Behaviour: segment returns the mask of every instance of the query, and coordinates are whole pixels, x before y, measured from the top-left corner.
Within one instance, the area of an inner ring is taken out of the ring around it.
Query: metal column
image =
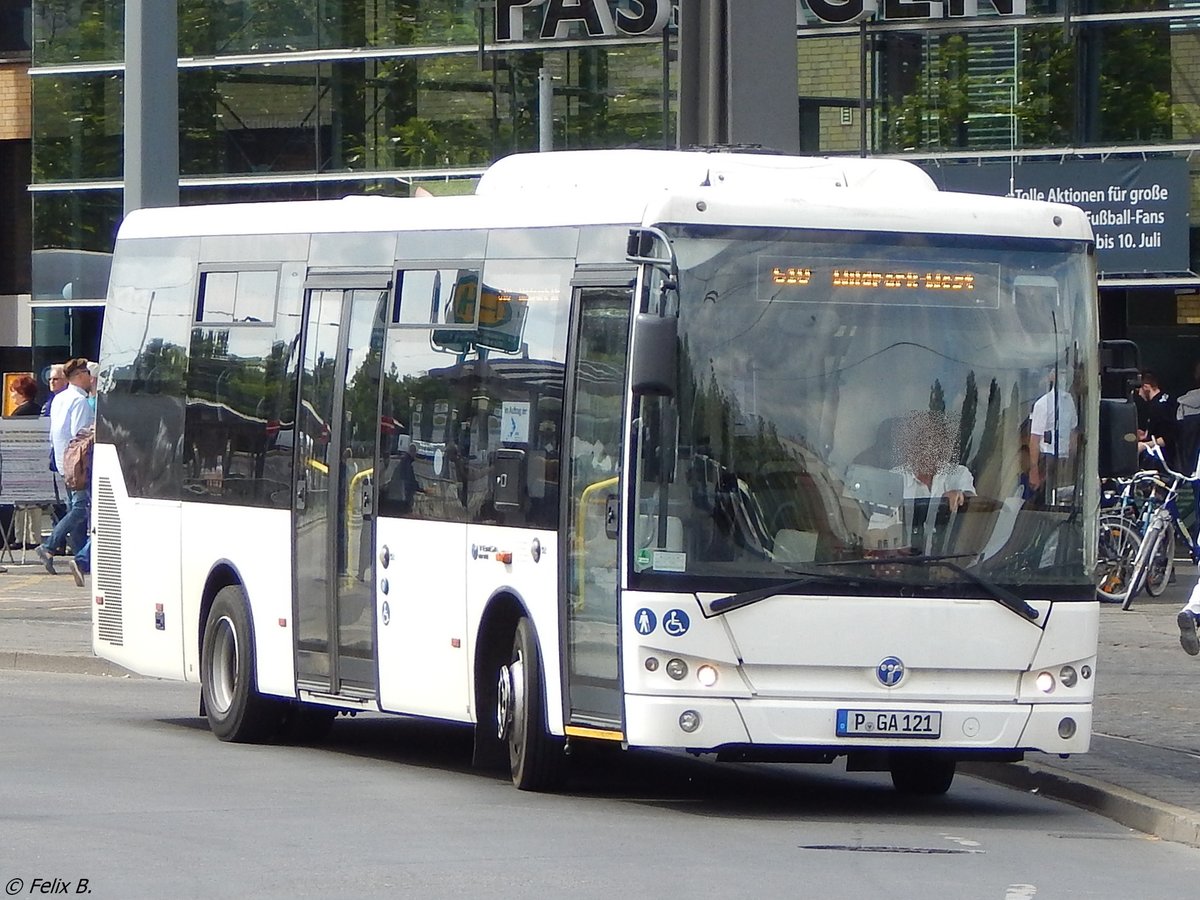
[[[679,104],[679,146],[726,144],[754,144],[789,153],[800,152],[798,91],[797,18],[795,0],[758,0],[734,4],[728,0],[679,0],[680,97]]]
[[[179,144],[176,3],[159,0],[126,0],[125,20],[124,149],[124,213],[145,207],[176,206],[179,202]]]

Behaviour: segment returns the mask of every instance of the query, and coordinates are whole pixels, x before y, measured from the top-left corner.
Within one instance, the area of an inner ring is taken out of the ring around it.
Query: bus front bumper
[[[819,700],[747,699],[626,695],[626,740],[631,747],[668,747],[710,752],[731,744],[783,748],[823,748],[845,753],[857,748],[889,748],[979,751],[1028,750],[1059,754],[1083,753],[1089,748],[1092,722],[1091,704],[1047,703],[945,703],[907,702],[902,704]],[[926,734],[882,733],[841,736],[838,732],[839,712],[843,721],[890,723],[921,720]],[[936,736],[929,733],[932,720],[924,715],[937,713]]]

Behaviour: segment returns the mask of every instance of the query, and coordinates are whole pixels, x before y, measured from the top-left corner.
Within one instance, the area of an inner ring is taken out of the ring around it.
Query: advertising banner
[[[1098,268],[1103,275],[1142,275],[1150,273],[1180,273],[1189,271],[1189,189],[1187,160],[1180,158],[1050,161],[1025,161],[1015,165],[991,163],[922,164],[925,170],[943,190],[1006,196],[1010,194],[1021,198],[1064,203],[1080,207],[1088,215],[1096,235]]]

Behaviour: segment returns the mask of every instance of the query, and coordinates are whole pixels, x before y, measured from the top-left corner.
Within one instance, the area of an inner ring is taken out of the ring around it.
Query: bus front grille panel
[[[93,549],[94,587],[103,600],[97,611],[97,632],[100,639],[117,646],[123,645],[122,536],[121,522],[110,477],[99,477],[97,481],[96,502],[96,538]]]

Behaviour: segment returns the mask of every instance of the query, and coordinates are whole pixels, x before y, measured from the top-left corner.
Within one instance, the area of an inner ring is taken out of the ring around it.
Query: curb
[[[1093,778],[1032,762],[1016,763],[972,763],[959,766],[963,774],[1024,791],[1040,794],[1098,814],[1138,831],[1166,840],[1200,848],[1200,814],[1186,808],[1175,806]]]
[[[122,677],[140,677],[126,669],[108,661],[95,657],[40,654],[16,651],[0,651],[0,670],[13,670]]]

